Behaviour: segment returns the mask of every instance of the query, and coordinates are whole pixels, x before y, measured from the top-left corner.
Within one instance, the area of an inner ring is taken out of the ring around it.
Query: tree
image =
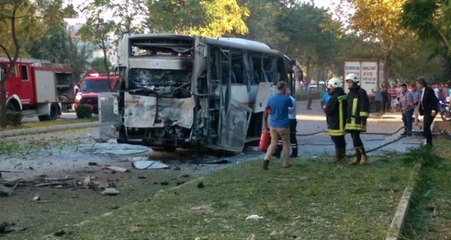
[[[80,36],[83,41],[89,42],[97,46],[102,50],[103,54],[103,62],[106,70],[110,68],[108,58],[107,52],[109,47],[109,43],[111,43],[110,35],[115,31],[116,27],[114,21],[104,19],[103,14],[108,8],[109,1],[95,1],[90,3],[82,9],[87,13],[88,16],[85,24],[80,28],[79,32]],[[109,81],[109,72],[107,72],[107,77]]]
[[[407,31],[401,26],[399,19],[403,4],[406,0],[386,0],[382,1],[366,0],[341,0],[341,5],[336,10],[337,15],[342,16],[348,15],[348,30],[351,30],[362,36],[366,40],[376,43],[383,55],[385,66],[385,78],[387,81],[391,65],[390,57],[397,45],[398,41],[404,37]],[[349,3],[355,11],[354,14],[346,14],[345,11],[349,11],[349,6],[344,6]]]
[[[143,19],[139,19],[149,15],[146,7],[145,0],[126,0],[122,3],[112,3],[108,4],[108,8],[113,11],[113,16],[118,18],[120,20],[116,22],[116,34],[121,37],[125,34],[142,33],[149,29],[149,28],[145,23]]]
[[[96,58],[91,62],[90,67],[90,71],[102,73],[105,73],[110,72],[110,69],[106,69],[103,61],[105,60],[102,58]]]
[[[87,56],[85,48],[78,50],[77,46],[68,35],[65,26],[62,22],[58,27],[46,27],[45,34],[39,39],[28,43],[25,47],[26,52],[33,58],[50,60],[52,62],[70,64],[74,74],[75,80],[78,82],[82,73],[85,72],[87,61],[86,63]]]
[[[450,78],[451,74],[451,47],[450,49],[451,41],[451,4],[449,0],[431,0],[427,1],[423,0],[407,0],[403,6],[403,11],[401,17],[401,21],[404,26],[415,31],[421,39],[428,41],[432,46],[434,56],[440,55],[443,58],[446,71],[444,75]]]
[[[334,71],[334,64],[337,57],[339,36],[340,36],[339,28],[340,26],[338,22],[334,21],[324,8],[318,8],[311,4],[300,4],[296,5],[290,5],[283,10],[276,23],[278,33],[284,36],[279,49],[290,54],[294,54],[303,60],[303,64],[305,67],[305,72],[308,78],[326,79],[329,75],[333,75],[328,71]]]
[[[4,78],[0,80],[0,94],[1,110],[0,114],[1,120],[1,126],[6,126],[6,91],[5,87],[6,79],[14,73],[15,64],[20,55],[21,57],[21,52],[25,43],[32,40],[40,35],[39,29],[39,21],[36,16],[37,6],[29,1],[27,0],[0,0],[0,48],[7,57],[9,61]]]
[[[248,30],[244,21],[249,14],[248,8],[239,6],[236,0],[202,0],[198,1],[192,0],[185,1],[173,0],[165,1],[149,1],[148,6],[150,13],[149,24],[159,31],[192,34],[214,37],[241,35],[245,34]]]

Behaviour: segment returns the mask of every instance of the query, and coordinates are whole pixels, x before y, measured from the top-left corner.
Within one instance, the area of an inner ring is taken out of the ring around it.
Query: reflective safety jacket
[[[347,116],[345,129],[348,130],[366,131],[366,119],[369,115],[369,100],[366,91],[358,86],[349,91],[347,98]],[[364,124],[362,124],[362,119],[364,119]]]
[[[345,130],[346,112],[347,100],[346,102],[347,97],[343,89],[341,88],[335,88],[333,94],[330,98],[326,105],[325,110],[329,136],[341,136],[345,135]]]

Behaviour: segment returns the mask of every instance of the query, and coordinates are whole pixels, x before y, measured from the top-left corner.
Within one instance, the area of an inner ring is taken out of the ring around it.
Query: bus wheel
[[[58,109],[57,105],[53,104],[52,103],[50,110],[49,120],[57,120],[58,116]]]
[[[58,109],[57,105],[53,104],[52,104],[50,108],[50,112],[49,115],[42,115],[38,116],[40,122],[41,121],[46,121],[53,120],[57,120],[58,114]]]

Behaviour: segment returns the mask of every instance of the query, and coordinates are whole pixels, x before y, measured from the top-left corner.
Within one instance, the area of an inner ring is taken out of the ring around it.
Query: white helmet
[[[357,84],[357,85],[359,84],[359,80],[357,75],[355,74],[348,74],[345,79],[345,81],[350,80]]]
[[[327,86],[330,87],[336,88],[341,87],[342,87],[342,82],[339,78],[333,77],[335,78],[332,78],[328,81]]]

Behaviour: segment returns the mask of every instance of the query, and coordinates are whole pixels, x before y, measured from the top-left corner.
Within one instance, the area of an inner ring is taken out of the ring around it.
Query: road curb
[[[387,233],[386,240],[397,240],[401,237],[402,230],[404,226],[405,220],[410,207],[411,199],[416,187],[417,181],[418,176],[422,166],[419,162],[418,164],[416,164],[412,173],[410,177],[408,185],[405,189],[397,208],[396,212],[391,223]]]
[[[7,137],[22,135],[45,133],[57,131],[70,130],[84,128],[98,127],[99,125],[98,121],[94,121],[96,122],[79,123],[73,124],[60,125],[48,127],[33,128],[3,131],[0,132],[0,138]]]

